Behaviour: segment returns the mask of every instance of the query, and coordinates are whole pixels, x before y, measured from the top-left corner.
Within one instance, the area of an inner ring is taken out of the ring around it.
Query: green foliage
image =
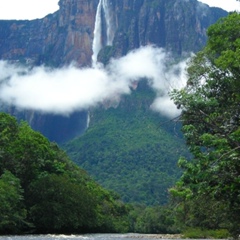
[[[133,204],[135,205],[131,205],[129,216],[130,228],[130,232],[142,233],[147,234],[174,234],[179,233],[179,230],[176,225],[174,215],[172,214],[173,212],[170,206],[147,206],[139,204]]]
[[[114,51],[116,51],[113,46],[105,46],[105,47],[101,49],[98,55],[98,61],[104,64],[105,65],[107,65],[108,64],[110,60],[113,55]]]
[[[229,15],[227,19],[223,18],[218,21],[218,23],[208,28],[208,33],[209,39],[208,44],[206,49],[211,57],[211,61],[212,60],[216,66],[224,70],[230,70],[236,76],[234,77],[239,77],[239,66],[240,58],[239,54],[240,48],[239,50],[240,42],[240,18],[239,14],[235,12]]]
[[[20,184],[20,180],[8,171],[3,171],[5,172],[1,175],[0,182],[0,233],[7,233],[16,232],[16,233],[20,232],[20,229],[25,225],[26,213],[27,213],[23,203],[23,189],[22,189]]]
[[[150,90],[145,81],[141,81],[137,89],[133,91],[131,95],[122,97],[121,101],[117,107],[110,107],[107,109],[96,109],[92,110],[91,115],[90,126],[84,135],[67,143],[64,147],[73,161],[83,168],[97,180],[101,185],[118,193],[124,202],[137,202],[148,205],[162,204],[167,202],[168,194],[167,189],[175,184],[181,173],[177,166],[177,159],[180,153],[187,155],[187,150],[181,135],[178,130],[180,126],[174,126],[174,123],[168,122],[166,118],[161,117],[149,108],[155,96],[154,92]],[[161,121],[167,123],[160,126]],[[173,132],[175,128],[176,132]]]
[[[240,217],[240,183],[239,179],[240,171],[240,140],[239,136],[240,118],[240,111],[239,104],[240,96],[239,91],[240,61],[238,51],[240,47],[240,30],[239,26],[240,16],[238,13],[232,13],[228,17],[224,18],[209,28],[208,32],[209,38],[206,48],[191,59],[188,68],[188,79],[187,86],[179,91],[175,89],[172,93],[172,97],[177,105],[182,109],[181,119],[183,123],[183,130],[185,138],[190,150],[193,155],[193,159],[189,161],[183,158],[179,161],[180,166],[185,170],[176,188],[172,190],[173,196],[177,202],[176,212],[180,213],[180,222],[184,219],[187,226],[196,227],[200,227],[206,229],[217,229],[226,228],[235,237],[239,235]]]
[[[52,174],[46,176],[38,179],[30,185],[28,194],[29,196],[29,214],[35,225],[41,232],[51,232],[53,228],[56,231],[74,232],[78,229],[88,229],[96,227],[96,214],[97,216],[96,207],[97,203],[94,198],[88,190],[86,186],[78,184],[79,183],[73,181],[69,176]]]
[[[187,228],[183,233],[183,237],[189,239],[189,238],[192,239],[226,239],[230,237],[229,234],[229,232],[225,229],[212,230],[208,230],[204,229],[205,230],[198,228]]]
[[[40,233],[58,233],[102,231],[109,231],[113,232],[120,231],[124,232],[128,230],[129,226],[127,219],[128,211],[127,207],[123,204],[115,194],[104,189],[91,179],[87,173],[75,165],[59,147],[54,143],[49,142],[46,138],[39,133],[32,130],[27,123],[23,122],[18,124],[16,119],[5,113],[0,113],[0,171],[1,175],[0,182],[0,234],[11,234],[22,233],[25,231],[32,231]]]

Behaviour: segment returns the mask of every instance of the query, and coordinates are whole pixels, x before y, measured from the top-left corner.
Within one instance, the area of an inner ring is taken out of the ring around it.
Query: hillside
[[[118,108],[111,107],[106,110],[102,109],[92,109],[90,125],[89,129],[81,137],[76,138],[64,145],[65,149],[72,160],[83,168],[96,180],[106,188],[111,189],[118,193],[125,202],[139,202],[149,205],[162,204],[167,202],[168,188],[174,184],[180,175],[180,171],[177,166],[178,156],[187,154],[187,150],[179,130],[179,124],[174,123],[154,112],[150,108],[154,95],[145,82],[141,82],[136,90],[129,95],[123,97]]]
[[[71,161],[68,157],[56,144],[49,141],[42,135],[38,132],[32,130],[26,122],[22,122],[18,124],[16,118],[4,113],[0,113],[0,223],[0,234],[20,234],[32,232],[33,233],[71,233],[75,232],[82,233],[86,232],[123,231],[127,231],[128,226],[123,224],[126,220],[128,212],[126,207],[119,200],[116,195],[103,188],[93,180],[86,172]]]

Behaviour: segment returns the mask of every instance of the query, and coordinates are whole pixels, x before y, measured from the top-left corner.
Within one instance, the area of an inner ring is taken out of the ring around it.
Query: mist
[[[144,79],[148,79],[148,83],[156,93],[156,98],[150,107],[154,110],[169,117],[174,117],[179,113],[176,107],[170,99],[168,95],[172,88],[179,88],[183,87],[186,81],[185,70],[185,61],[168,69],[168,64],[169,54],[162,49],[151,46],[138,48],[127,55],[118,59],[112,59],[108,65],[104,67],[100,64],[94,67],[88,68],[77,68],[74,64],[58,69],[51,69],[44,66],[30,68],[11,64],[5,61],[0,61],[0,100],[6,104],[13,105],[20,109],[29,109],[49,113],[68,115],[75,111],[97,106],[107,100],[120,99],[121,95],[130,94],[133,90],[133,84]]]

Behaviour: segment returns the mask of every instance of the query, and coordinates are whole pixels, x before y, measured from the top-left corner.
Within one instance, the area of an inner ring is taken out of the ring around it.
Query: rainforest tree
[[[28,232],[47,233],[62,233],[106,231],[106,232],[127,231],[129,226],[126,220],[128,213],[128,209],[115,194],[104,189],[94,181],[90,177],[87,173],[72,162],[65,153],[54,143],[52,143],[41,134],[35,131],[25,122],[18,123],[15,118],[5,113],[0,113],[0,234],[12,234]]]
[[[14,232],[19,233],[19,230],[23,227],[27,212],[24,206],[23,201],[23,190],[21,187],[19,179],[14,176],[14,175],[10,173],[12,172],[6,171],[1,175],[0,180],[0,232],[6,234],[10,232]]]
[[[181,212],[181,220],[186,222],[190,226],[209,228],[227,228],[232,235],[236,237],[240,232],[240,90],[240,14],[234,12],[223,18],[213,25],[208,30],[208,41],[205,48],[191,59],[187,68],[188,78],[187,84],[185,88],[180,90],[173,90],[172,97],[178,107],[182,110],[181,118],[185,138],[193,157],[190,161],[183,157],[179,161],[179,165],[185,170],[180,180],[175,187],[171,191],[173,195],[179,199],[178,212]]]

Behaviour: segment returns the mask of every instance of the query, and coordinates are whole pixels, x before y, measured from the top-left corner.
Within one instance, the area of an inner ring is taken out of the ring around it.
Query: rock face
[[[188,1],[190,0],[111,0],[111,8],[115,17],[113,18],[116,29],[113,47],[111,54],[116,57],[124,55],[130,50],[150,44],[164,48],[178,56],[182,56],[186,53],[199,51],[203,47],[207,40],[206,33],[207,28],[221,17],[225,16],[227,13],[221,9],[217,8],[210,8],[206,5],[194,0]]]
[[[186,52],[199,50],[206,42],[206,28],[228,13],[218,8],[210,8],[206,5],[193,0],[109,0],[109,5],[111,9],[112,23],[115,29],[115,36],[113,44],[115,50],[113,55],[121,56],[132,49],[149,44],[154,44],[159,47],[163,47],[177,54],[181,55]],[[60,9],[56,13],[48,15],[44,18],[30,21],[0,21],[0,59],[31,61],[31,60],[36,64],[48,64],[56,66],[67,64],[75,60],[80,66],[91,64],[92,47],[94,27],[97,6],[99,0],[59,0]]]
[[[63,48],[63,52],[61,54],[63,64],[64,63],[68,63],[72,61],[75,61],[81,65],[91,65],[92,46],[94,27],[96,11],[98,3],[98,0],[93,0],[89,1],[83,0],[60,0],[59,3],[60,9],[58,13],[58,22],[60,34],[58,46]],[[56,51],[58,51],[59,47],[56,47]]]
[[[211,8],[194,0],[108,0],[110,11],[111,25],[112,23],[114,34],[113,46],[105,46],[99,54],[99,60],[107,63],[110,57],[118,57],[124,55],[129,51],[149,44],[153,44],[159,47],[163,47],[180,57],[189,52],[195,52],[202,48],[206,41],[206,31],[207,27],[215,22],[221,17],[226,16],[227,12],[217,8]],[[15,61],[37,65],[45,64],[50,66],[57,67],[71,63],[73,60],[79,67],[91,65],[92,50],[92,46],[94,35],[95,17],[99,0],[59,0],[60,10],[43,18],[30,21],[0,21],[0,59]],[[44,124],[51,121],[49,116],[27,112],[21,116],[33,124],[32,127],[36,129],[44,129]],[[102,42],[106,42],[104,31],[106,32],[106,23],[102,22]],[[62,125],[66,121],[71,123],[71,117],[66,119],[62,118]],[[86,120],[86,112],[80,112],[79,117],[83,114]],[[50,135],[46,135],[52,140],[56,139]],[[76,131],[80,129],[84,129],[85,126],[78,127]],[[52,126],[45,126],[48,128]]]
[[[30,61],[36,64],[46,64],[54,66],[57,66],[69,63],[74,61],[82,65],[90,64],[92,51],[91,50],[95,17],[98,0],[87,1],[85,0],[63,0],[59,2],[60,9],[56,13],[49,15],[44,18],[31,21],[0,21],[0,32],[1,36],[0,43],[0,58],[3,59]]]

